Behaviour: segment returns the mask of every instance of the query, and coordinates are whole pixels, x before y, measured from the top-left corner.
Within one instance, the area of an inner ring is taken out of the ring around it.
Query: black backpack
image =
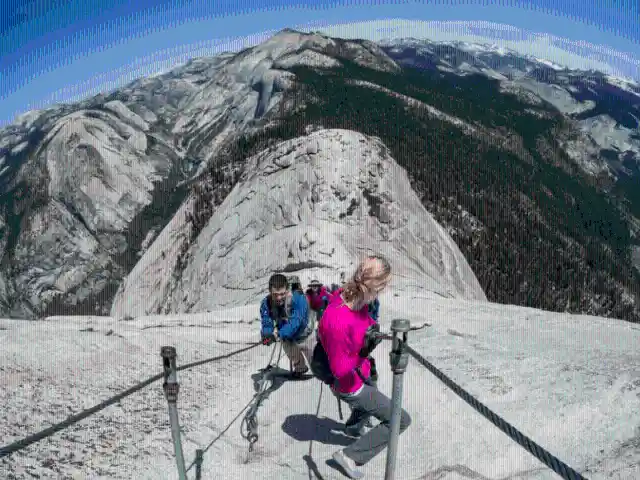
[[[317,378],[324,383],[331,386],[335,384],[336,379],[331,371],[327,354],[319,339],[314,348],[310,365],[313,376]],[[377,381],[377,371],[374,358],[373,357],[369,357],[371,364],[371,374],[370,378],[365,378],[358,366],[355,370],[357,374],[365,384],[372,385],[372,381]]]
[[[313,351],[310,367],[314,376],[327,385],[333,385],[336,379],[331,371],[327,354],[320,341],[317,341]]]

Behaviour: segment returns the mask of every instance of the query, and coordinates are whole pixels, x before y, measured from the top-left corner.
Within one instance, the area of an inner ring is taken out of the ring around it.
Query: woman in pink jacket
[[[308,286],[306,293],[310,308],[319,314],[318,321],[321,316],[322,311],[326,308],[332,296],[325,286],[317,280],[312,280]]]
[[[391,402],[389,398],[378,390],[374,383],[370,381],[371,365],[369,357],[378,342],[368,342],[366,333],[369,327],[376,324],[369,314],[367,307],[388,284],[391,278],[391,270],[388,262],[384,257],[375,255],[367,258],[358,266],[351,280],[346,282],[342,290],[334,295],[323,315],[318,330],[319,341],[326,352],[330,369],[336,380],[333,388],[336,394],[351,407],[352,413],[345,426],[345,433],[360,437],[347,448],[334,453],[333,458],[345,471],[350,478],[363,478],[364,474],[355,467],[367,463],[387,446],[390,434]],[[381,423],[363,435],[359,436],[363,426],[372,415]],[[407,412],[402,410],[400,425],[400,432],[404,432],[410,424],[411,420]]]

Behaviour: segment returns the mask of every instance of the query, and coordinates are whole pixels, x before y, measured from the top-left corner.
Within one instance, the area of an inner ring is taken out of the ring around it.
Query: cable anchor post
[[[393,480],[395,472],[396,458],[402,408],[403,384],[403,377],[407,367],[409,358],[408,353],[404,348],[411,327],[408,319],[393,319],[391,329],[393,335],[392,342],[392,349],[390,353],[390,364],[393,375],[392,394],[392,409],[390,425],[390,438],[387,450],[387,454],[385,474],[385,480]],[[401,338],[398,337],[402,334]]]
[[[163,362],[163,369],[164,377],[163,388],[168,404],[170,424],[179,477],[180,480],[187,480],[183,450],[181,441],[179,420],[177,406],[177,399],[179,391],[179,385],[177,381],[176,356],[176,348],[169,346],[163,346],[161,349],[161,355]]]
[[[196,480],[201,480],[202,476],[202,467],[204,451],[201,449],[196,449],[195,456],[195,474]]]

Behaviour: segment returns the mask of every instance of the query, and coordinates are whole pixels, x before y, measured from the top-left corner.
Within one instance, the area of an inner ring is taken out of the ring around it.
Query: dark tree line
[[[542,118],[526,111],[532,107],[499,91],[497,83],[483,77],[466,78],[409,70],[402,75],[387,74],[364,68],[343,60],[344,67],[317,72],[306,68],[294,68],[299,83],[286,100],[293,106],[306,104],[305,108],[278,112],[274,128],[264,134],[272,140],[244,139],[235,151],[246,154],[275,142],[302,135],[307,125],[352,129],[381,138],[396,161],[408,171],[413,187],[427,209],[441,224],[452,228],[454,238],[491,301],[528,306],[549,310],[599,315],[639,321],[638,295],[639,277],[630,264],[628,227],[616,206],[596,183],[576,174],[570,160],[555,148],[540,148],[541,143],[555,146],[555,134],[564,127],[562,118],[550,108]],[[400,100],[378,91],[353,85],[350,81],[357,78],[376,83],[397,92],[412,96],[463,120],[499,130],[508,136],[521,138],[522,152],[506,151],[495,138],[472,138],[453,125],[433,118],[419,108],[409,108]],[[479,222],[474,225],[469,214]]]

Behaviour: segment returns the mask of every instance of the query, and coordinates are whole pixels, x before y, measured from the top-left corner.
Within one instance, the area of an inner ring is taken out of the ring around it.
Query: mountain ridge
[[[449,72],[436,68],[444,64],[438,58],[402,48],[398,51],[363,40],[352,41],[287,30],[243,52],[190,61],[171,72],[135,81],[119,90],[69,106],[23,116],[20,123],[0,131],[0,161],[13,166],[0,176],[4,184],[2,254],[5,267],[0,273],[5,313],[28,317],[64,313],[108,312],[115,291],[189,197],[197,206],[186,250],[237,183],[247,158],[276,143],[305,135],[317,128],[342,128],[381,138],[405,171],[421,202],[458,243],[491,301],[595,314],[640,320],[636,267],[639,200],[634,197],[636,146],[629,129],[616,127],[618,120],[627,121],[635,104],[620,113],[615,99],[596,102],[596,122],[572,107],[550,101],[546,85],[587,102],[569,87],[584,93],[599,87],[561,77],[548,65],[532,70],[538,77],[502,81],[463,65],[468,57],[447,46]],[[54,190],[58,205],[49,196],[20,198],[19,192],[28,185],[62,185],[71,181],[53,168],[53,184],[44,165],[76,158],[96,158],[79,180],[84,187]],[[528,259],[531,248],[518,238],[520,230],[539,240],[539,254],[554,252],[557,273],[542,270]],[[89,243],[68,248],[57,257],[34,255],[33,237],[51,253],[57,239],[84,235]],[[125,172],[139,190],[125,189],[111,197],[103,187],[108,176],[94,173],[109,166],[113,179]],[[69,228],[50,222],[51,229],[35,235],[31,223],[61,215],[51,213],[61,208],[68,211]],[[380,124],[377,115],[412,132],[404,146],[397,142],[400,130]],[[83,129],[79,144],[73,129],[61,140],[60,122]],[[57,126],[57,153],[41,140]],[[101,208],[69,199],[88,195],[103,202]],[[112,226],[123,205],[133,205],[114,231]],[[518,179],[519,191],[506,189],[506,174]],[[85,265],[66,270],[66,258],[80,259]],[[87,146],[89,138],[99,139],[97,154]],[[558,215],[572,219],[569,228],[558,223]],[[602,153],[604,145],[614,149],[607,159]],[[462,160],[464,156],[474,159],[470,168]],[[501,236],[513,243],[507,250]],[[155,167],[146,160],[155,154]],[[38,298],[50,298],[44,306]]]

